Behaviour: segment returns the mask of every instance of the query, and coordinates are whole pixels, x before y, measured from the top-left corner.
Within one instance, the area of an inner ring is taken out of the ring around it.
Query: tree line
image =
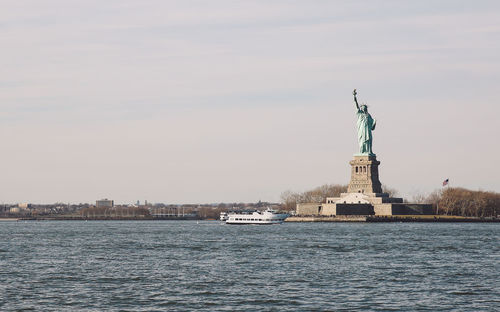
[[[435,206],[436,214],[453,215],[472,217],[495,217],[500,215],[500,193],[484,191],[475,191],[463,188],[456,187],[452,188],[447,188],[442,191],[437,201],[431,203]]]

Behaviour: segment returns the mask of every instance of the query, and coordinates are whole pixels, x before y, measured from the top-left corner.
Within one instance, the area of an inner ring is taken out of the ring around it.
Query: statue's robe
[[[357,122],[358,140],[360,151],[360,153],[372,153],[372,131],[375,127],[375,122],[369,113],[366,113],[361,110],[358,110],[357,115]]]

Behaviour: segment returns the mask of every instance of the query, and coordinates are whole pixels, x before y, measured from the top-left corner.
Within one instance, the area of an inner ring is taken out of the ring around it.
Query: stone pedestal
[[[348,193],[364,193],[369,194],[378,193],[382,193],[382,189],[380,181],[379,182],[378,166],[380,162],[376,160],[376,155],[355,155],[353,160],[350,161],[351,167],[351,178],[350,182],[348,186]]]
[[[378,169],[379,161],[377,161],[375,155],[355,155],[351,163],[351,179],[349,184],[347,193],[343,193],[338,197],[327,198],[325,203],[313,203],[297,204],[297,215],[321,215],[325,216],[342,215],[413,215],[432,214],[432,206],[428,204],[412,204],[404,203],[403,199],[391,197],[386,193],[382,193],[382,188],[379,179]]]

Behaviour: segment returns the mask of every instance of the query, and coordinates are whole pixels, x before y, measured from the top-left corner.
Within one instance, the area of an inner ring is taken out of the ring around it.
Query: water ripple
[[[278,226],[228,226],[213,222],[167,221],[155,222],[117,221],[0,223],[0,310],[87,311],[338,311],[368,310],[377,311],[500,311],[500,227],[496,224],[411,224],[324,224],[320,223],[286,224]]]

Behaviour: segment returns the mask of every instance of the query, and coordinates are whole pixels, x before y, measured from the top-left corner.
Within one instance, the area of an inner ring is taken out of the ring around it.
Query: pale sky
[[[92,202],[105,196],[123,204],[140,201],[179,203],[277,201],[284,190],[302,191],[327,183],[348,184],[352,156],[357,150],[353,89],[357,87],[359,100],[368,102],[370,114],[377,120],[373,148],[380,162],[380,182],[398,190],[405,196],[433,191],[448,177],[451,185],[500,192],[499,142],[500,40],[500,1],[492,1],[187,1],[2,0],[0,14],[0,201],[6,203]]]

